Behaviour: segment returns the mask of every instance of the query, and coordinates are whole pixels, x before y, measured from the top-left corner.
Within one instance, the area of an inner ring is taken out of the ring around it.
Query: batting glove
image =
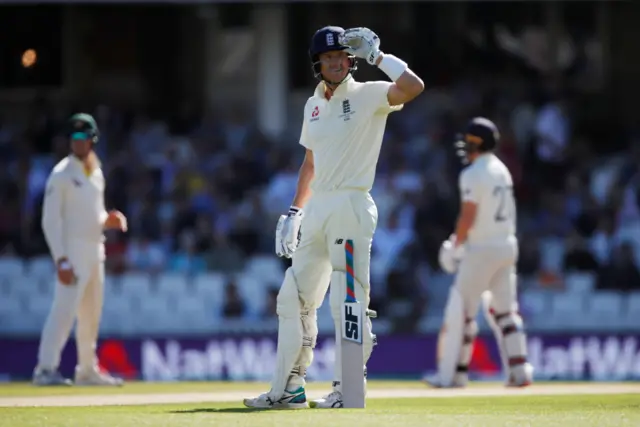
[[[439,253],[439,263],[443,271],[453,275],[457,270],[460,262],[464,255],[464,246],[455,247],[456,236],[453,234],[450,238],[442,243]]]
[[[379,48],[380,44],[380,38],[371,30],[364,27],[347,29],[339,39],[339,43],[347,47],[346,51],[356,57],[365,59],[370,65],[375,65],[375,62],[382,53]]]
[[[280,257],[291,258],[296,249],[299,244],[301,236],[301,231],[300,231],[302,219],[304,215],[302,209],[292,206],[291,206],[287,215],[281,215],[278,221],[276,229],[276,236],[275,243],[276,255]]]

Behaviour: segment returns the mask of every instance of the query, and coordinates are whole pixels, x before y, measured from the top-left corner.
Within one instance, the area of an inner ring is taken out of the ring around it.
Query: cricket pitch
[[[257,395],[268,390],[268,384],[244,383],[194,383],[129,383],[120,388],[90,387],[36,387],[26,384],[10,384],[0,385],[0,407],[60,407],[128,405],[140,405],[241,402],[243,398]],[[432,389],[420,383],[373,381],[369,385],[366,399],[439,398],[529,396],[640,394],[640,383],[539,383],[526,388],[506,388],[500,384],[492,383],[481,383],[465,389]],[[308,397],[312,399],[320,396],[330,390],[329,384],[319,384],[315,383],[308,386]],[[175,392],[167,392],[173,388]]]

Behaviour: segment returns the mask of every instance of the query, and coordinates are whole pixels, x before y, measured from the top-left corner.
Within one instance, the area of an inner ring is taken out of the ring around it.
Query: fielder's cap
[[[91,138],[87,133],[83,132],[75,132],[71,134],[71,139],[74,140],[87,140]]]
[[[76,113],[69,120],[69,134],[71,139],[79,139],[84,140],[96,138],[98,135],[98,129],[96,121],[91,115],[84,113]]]

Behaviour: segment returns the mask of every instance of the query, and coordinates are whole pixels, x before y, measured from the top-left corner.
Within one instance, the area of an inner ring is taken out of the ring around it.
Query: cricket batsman
[[[322,408],[342,408],[341,377],[341,311],[347,288],[347,280],[355,280],[355,297],[367,308],[370,294],[369,274],[371,245],[377,222],[377,208],[370,194],[388,115],[419,95],[425,89],[422,80],[413,73],[401,59],[379,51],[380,38],[368,28],[345,29],[334,26],[327,26],[317,31],[312,38],[309,53],[314,75],[320,82],[305,105],[300,143],[307,151],[300,169],[296,194],[287,215],[282,215],[276,230],[276,255],[292,258],[292,266],[287,270],[277,298],[279,324],[276,367],[270,391],[254,398],[244,399],[245,406],[259,408],[305,408],[309,406],[305,393],[305,373],[312,360],[318,332],[316,313],[331,283],[330,306],[336,329],[336,357],[333,391],[323,398],[313,402],[311,406]],[[352,78],[357,66],[357,57],[384,72],[392,81],[359,82]],[[362,344],[365,366],[375,343],[369,318],[363,321]],[[345,260],[345,253],[352,261],[350,266]]]
[[[125,216],[119,211],[106,212],[104,204],[105,181],[94,147],[99,137],[97,124],[91,115],[80,113],[71,117],[69,123],[70,147],[71,153],[54,167],[47,181],[43,205],[42,228],[57,270],[57,280],[53,302],[41,335],[37,365],[32,379],[35,385],[72,385],[71,380],[64,378],[58,370],[62,350],[69,336],[74,321],[77,315],[76,339],[78,354],[78,363],[75,373],[75,385],[122,385],[121,380],[99,370],[96,354],[96,345],[103,301],[104,265],[105,254],[103,230],[110,229],[128,230]]]
[[[473,342],[479,330],[475,320],[481,301],[486,318],[495,334],[507,378],[506,385],[512,387],[523,387],[532,383],[533,369],[527,360],[527,342],[522,319],[518,312],[516,284],[516,264],[518,253],[518,244],[516,236],[516,211],[511,174],[505,165],[493,152],[499,141],[499,133],[497,128],[488,118],[476,117],[469,122],[461,140],[456,143],[458,152],[469,165],[460,174],[461,209],[454,234],[442,244],[439,254],[440,264],[444,271],[456,274],[445,310],[443,328],[439,344],[438,373],[436,377],[427,381],[433,386],[445,388],[466,386]]]

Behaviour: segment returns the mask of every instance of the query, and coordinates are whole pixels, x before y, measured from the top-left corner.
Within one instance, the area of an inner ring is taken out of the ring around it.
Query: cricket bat
[[[353,240],[347,240],[345,244],[346,264],[346,297],[342,307],[341,320],[342,329],[341,356],[342,377],[341,382],[344,408],[365,408],[364,361],[364,356],[362,342],[364,311],[361,302],[357,301],[355,293],[355,281],[353,257]]]

